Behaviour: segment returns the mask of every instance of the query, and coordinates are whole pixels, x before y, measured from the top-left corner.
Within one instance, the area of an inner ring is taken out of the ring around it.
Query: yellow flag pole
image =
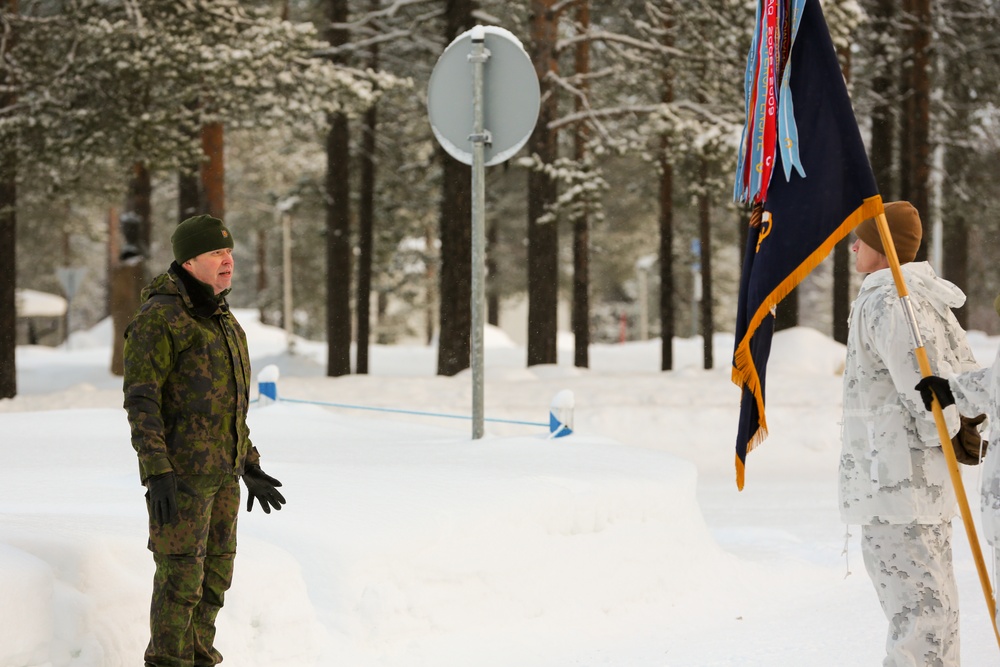
[[[932,404],[933,412],[939,436],[971,549],[988,609],[988,615],[999,648],[1000,636],[995,620],[995,601],[985,562],[975,528],[953,446],[940,404],[935,396]],[[916,356],[922,376],[926,377],[933,374],[916,320],[904,279],[901,272],[899,261],[884,212],[876,216],[877,226],[885,254],[888,259],[898,294],[907,317]]]

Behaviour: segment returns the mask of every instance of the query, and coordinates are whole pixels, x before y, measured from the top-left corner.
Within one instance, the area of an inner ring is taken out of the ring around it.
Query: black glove
[[[178,490],[189,495],[197,495],[194,489],[172,471],[151,476],[147,480],[148,497],[151,517],[159,526],[176,523],[178,518],[178,507],[176,498]]]
[[[264,473],[258,465],[247,465],[243,477],[249,495],[247,505],[247,512],[252,511],[253,504],[256,499],[265,513],[270,513],[272,507],[277,510],[281,510],[281,505],[286,503],[285,499],[275,487],[281,487],[280,481]]]
[[[937,397],[942,409],[955,403],[954,396],[950,389],[948,381],[938,376],[931,375],[922,378],[915,387],[920,393],[924,404],[927,410],[932,410],[932,391]]]

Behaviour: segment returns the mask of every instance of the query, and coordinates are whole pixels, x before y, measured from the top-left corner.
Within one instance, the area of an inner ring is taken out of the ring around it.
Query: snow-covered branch
[[[566,115],[549,123],[548,127],[553,130],[584,121],[618,117],[629,115],[645,115],[656,112],[662,108],[662,104],[650,104],[646,105],[637,105],[623,106],[600,109],[589,109]]]
[[[551,14],[555,16],[559,16],[564,10],[578,3],[581,0],[558,0],[550,9]]]
[[[394,0],[390,5],[378,10],[368,11],[356,21],[341,23],[331,23],[327,24],[329,28],[340,30],[354,31],[376,20],[386,18],[392,18],[402,9],[413,6],[437,4],[437,0]]]
[[[624,34],[612,32],[598,28],[592,28],[590,31],[562,39],[557,43],[557,50],[562,51],[582,41],[593,41],[614,42],[644,51],[684,58],[690,60],[700,60],[705,58],[677,48],[665,46],[654,42],[644,40]]]

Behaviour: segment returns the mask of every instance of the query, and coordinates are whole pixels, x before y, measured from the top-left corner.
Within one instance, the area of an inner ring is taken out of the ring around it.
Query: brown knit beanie
[[[207,215],[198,215],[182,221],[173,232],[171,239],[173,254],[178,264],[182,264],[189,259],[201,254],[223,248],[234,248],[234,242],[231,234],[220,219]]]
[[[885,203],[884,210],[891,236],[900,263],[904,264],[913,261],[921,242],[922,236],[922,226],[918,211],[909,202],[903,201]],[[865,220],[856,227],[855,232],[859,238],[872,248],[884,255],[885,253],[875,218],[870,218]]]

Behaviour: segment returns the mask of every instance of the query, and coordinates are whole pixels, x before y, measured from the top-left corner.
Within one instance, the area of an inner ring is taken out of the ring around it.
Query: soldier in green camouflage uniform
[[[149,548],[156,564],[150,615],[151,638],[145,654],[146,667],[187,667],[215,665],[223,658],[214,647],[215,621],[232,580],[241,476],[248,488],[248,512],[256,499],[268,514],[286,501],[276,489],[281,483],[261,471],[258,452],[251,443],[246,418],[249,400],[250,368],[245,334],[226,303],[233,271],[233,238],[220,220],[204,214],[181,222],[171,239],[176,261],[142,291],[143,304],[127,329],[124,353],[124,399],[149,511]]]

